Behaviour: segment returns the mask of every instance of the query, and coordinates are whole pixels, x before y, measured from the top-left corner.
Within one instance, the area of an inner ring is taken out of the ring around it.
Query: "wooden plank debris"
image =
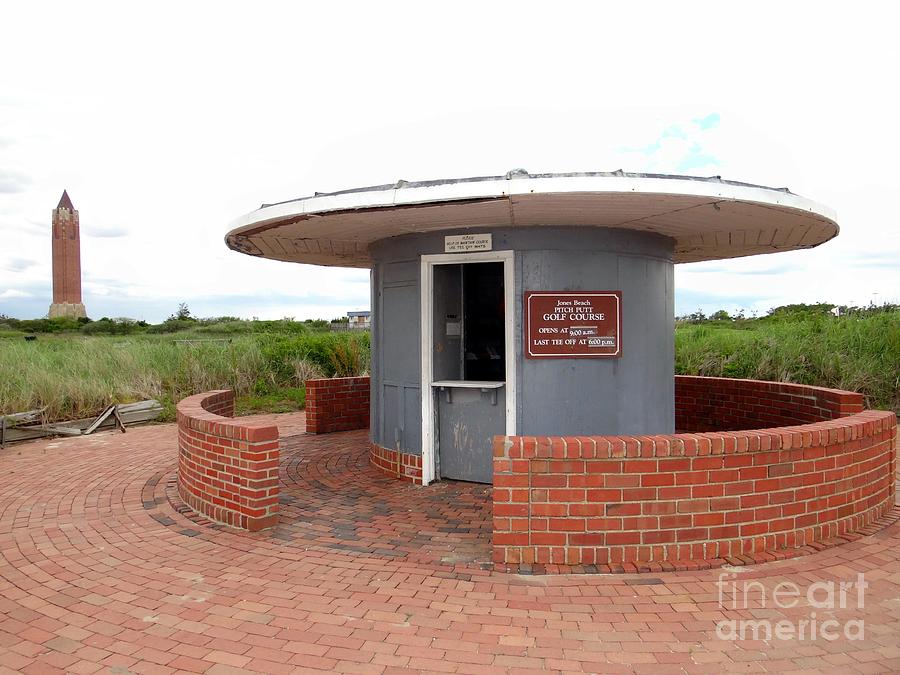
[[[118,405],[113,405],[106,408],[82,434],[87,435],[93,433],[101,424],[112,416],[113,420],[123,433],[126,431],[124,423],[118,411],[119,407]]]
[[[41,418],[43,410],[0,416],[0,447],[4,447],[6,443],[29,440],[56,435],[74,436],[91,433],[99,429],[117,427],[124,433],[128,424],[150,421],[159,417],[164,409],[157,400],[147,400],[136,403],[110,406],[97,417],[57,423],[42,423]]]
[[[47,431],[49,435],[78,436],[82,435],[82,429],[75,427],[65,426],[61,424],[48,424],[41,427],[41,428]]]
[[[114,406],[112,413],[114,418],[122,433],[126,433],[126,429],[123,421],[120,415],[118,410],[118,406]]]
[[[1,418],[6,422],[8,426],[14,426],[20,424],[25,424],[41,420],[41,416],[45,409],[38,409],[25,412],[6,415]]]
[[[105,421],[113,412],[117,407],[113,405],[107,407],[94,421],[88,428],[84,430],[84,435],[88,435],[92,433],[99,427],[101,423]]]
[[[0,416],[0,448],[4,448],[8,438],[8,429],[18,425],[31,423],[40,420],[42,414],[45,409],[38,409],[29,411]]]

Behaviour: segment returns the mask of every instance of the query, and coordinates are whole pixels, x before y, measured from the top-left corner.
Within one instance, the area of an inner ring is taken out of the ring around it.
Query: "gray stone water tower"
[[[375,446],[408,456],[421,456],[423,483],[442,478],[491,482],[491,442],[493,435],[642,435],[674,432],[673,264],[809,248],[833,238],[838,232],[834,214],[827,208],[784,190],[712,178],[621,173],[530,174],[515,170],[505,176],[405,183],[324,194],[262,207],[237,220],[226,239],[228,247],[247,254],[292,262],[371,269],[372,312],[371,439]]]

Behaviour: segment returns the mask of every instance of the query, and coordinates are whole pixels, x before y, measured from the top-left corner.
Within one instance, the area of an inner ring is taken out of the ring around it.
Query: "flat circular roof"
[[[657,233],[675,239],[675,262],[692,262],[810,248],[834,238],[839,230],[833,210],[786,190],[712,178],[616,172],[606,173],[530,174],[520,169],[501,176],[399,183],[316,195],[275,204],[266,204],[234,221],[225,241],[230,248],[246,254],[291,262],[348,267],[370,267],[369,244],[403,234],[504,227],[564,226],[615,228]]]

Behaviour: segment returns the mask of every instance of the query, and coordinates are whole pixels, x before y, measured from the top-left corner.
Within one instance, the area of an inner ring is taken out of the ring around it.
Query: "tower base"
[[[64,317],[73,319],[84,318],[87,316],[84,303],[54,303],[50,305],[48,316],[51,319]]]

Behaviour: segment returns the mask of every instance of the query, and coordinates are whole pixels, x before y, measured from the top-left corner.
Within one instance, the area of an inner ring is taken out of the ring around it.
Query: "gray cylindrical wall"
[[[491,232],[494,250],[515,251],[515,351],[517,435],[653,434],[674,432],[674,304],[672,240],[656,234],[610,229],[528,227],[516,229],[464,230],[456,232]],[[392,238],[373,245],[372,294],[372,440],[379,445],[412,454],[421,454],[421,377],[420,278],[421,256],[444,253],[444,236],[454,231]],[[563,291],[622,290],[622,356],[618,358],[572,359],[526,359],[523,355],[523,291]]]

